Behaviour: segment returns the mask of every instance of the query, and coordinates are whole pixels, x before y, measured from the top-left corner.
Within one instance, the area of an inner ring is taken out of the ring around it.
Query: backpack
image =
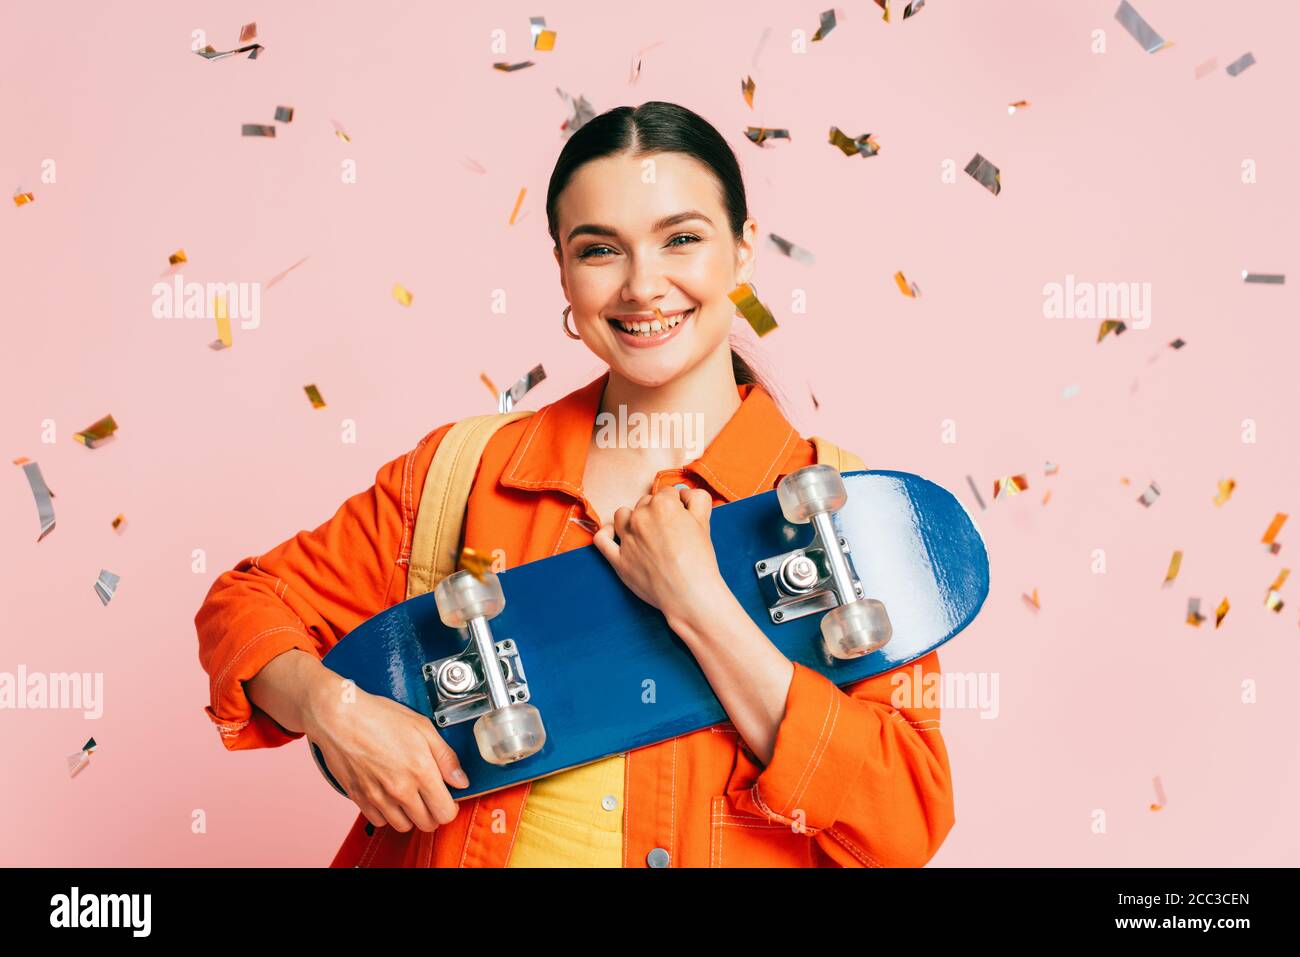
[[[441,440],[428,471],[419,503],[408,570],[407,600],[430,591],[442,580],[454,572],[459,553],[466,506],[482,454],[492,435],[504,425],[532,414],[533,410],[517,410],[506,413],[493,413],[469,417],[456,422]],[[812,436],[816,462],[833,465],[840,472],[866,469],[864,462],[857,456],[819,436]]]

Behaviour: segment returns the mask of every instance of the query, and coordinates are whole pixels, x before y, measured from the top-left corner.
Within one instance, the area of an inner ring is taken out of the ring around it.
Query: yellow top
[[[617,754],[595,762],[534,781],[526,798],[514,843],[507,863],[507,867],[620,867],[622,863],[622,829],[625,774],[625,755]]]

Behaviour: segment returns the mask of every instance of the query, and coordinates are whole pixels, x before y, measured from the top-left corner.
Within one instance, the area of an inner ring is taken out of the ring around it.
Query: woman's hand
[[[352,685],[345,696],[343,679],[332,673],[312,687],[303,714],[306,734],[320,749],[331,772],[370,823],[406,832],[414,826],[428,832],[455,819],[458,810],[446,783],[465,788],[469,783],[452,748],[442,740],[427,717],[385,697],[372,695]]]
[[[663,488],[654,495],[643,495],[634,508],[621,507],[615,511],[612,522],[601,527],[594,536],[594,544],[624,582],[642,600],[660,609],[670,624],[696,618],[729,592],[719,571],[709,532],[712,498],[705,489]]]

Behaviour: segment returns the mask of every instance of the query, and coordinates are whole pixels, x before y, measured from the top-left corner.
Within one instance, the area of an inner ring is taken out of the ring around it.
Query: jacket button
[[[617,806],[617,799],[612,795],[606,795],[601,802],[603,809],[607,811],[613,811]]]
[[[647,863],[650,868],[664,868],[669,866],[669,855],[667,851],[659,846],[650,851],[647,857]]]

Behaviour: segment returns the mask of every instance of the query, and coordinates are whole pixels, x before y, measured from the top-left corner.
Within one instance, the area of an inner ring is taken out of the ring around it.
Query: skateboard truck
[[[546,735],[539,710],[528,702],[528,689],[517,647],[510,639],[495,641],[488,622],[502,611],[506,602],[497,575],[486,571],[480,579],[464,569],[444,578],[435,588],[435,600],[441,620],[446,626],[468,632],[468,645],[460,654],[424,664],[423,673],[431,688],[436,724],[441,727],[475,718],[473,731],[482,759],[494,765],[510,764],[536,753],[545,745]]]
[[[849,562],[850,545],[833,529],[832,514],[847,502],[847,493],[840,472],[827,464],[817,464],[796,470],[781,480],[776,491],[784,518],[792,524],[812,524],[815,538],[810,545],[761,560],[754,567],[768,598],[768,611],[775,625],[826,610],[820,625],[825,652],[833,658],[852,659],[871,653],[886,644],[893,634],[884,603],[867,597]]]

